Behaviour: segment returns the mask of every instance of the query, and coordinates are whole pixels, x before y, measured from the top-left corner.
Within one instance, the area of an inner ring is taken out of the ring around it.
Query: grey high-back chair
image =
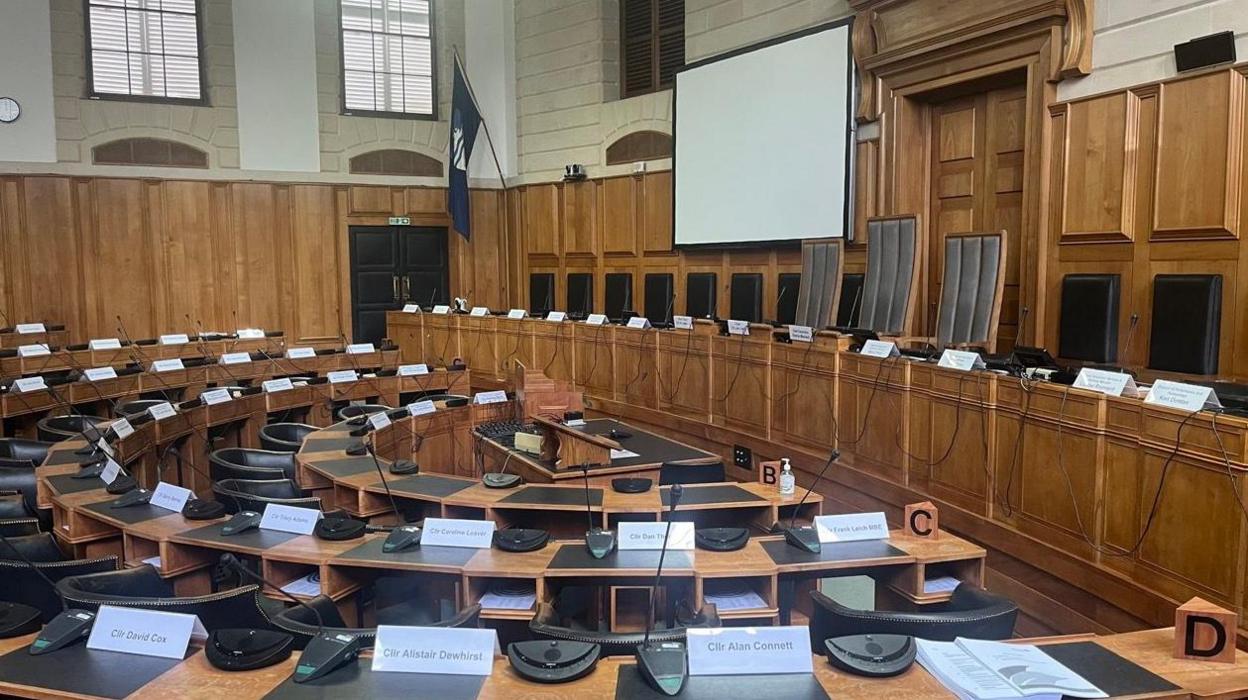
[[[857,326],[883,334],[900,334],[906,332],[917,302],[919,257],[917,253],[917,219],[913,216],[869,219],[867,225],[868,256],[866,273],[862,291],[861,310]]]
[[[804,240],[802,247],[802,271],[796,310],[795,324],[818,329],[833,325],[839,303],[844,255],[844,241],[839,239]]]
[[[984,348],[989,352],[995,352],[997,328],[1001,309],[1005,272],[1006,244],[1005,231],[990,233],[976,233],[949,235],[945,237],[941,295],[938,307],[935,344],[942,348],[954,345],[970,345]]]

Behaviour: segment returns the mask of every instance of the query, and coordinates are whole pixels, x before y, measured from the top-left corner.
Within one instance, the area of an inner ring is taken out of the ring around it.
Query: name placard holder
[[[740,320],[728,320],[727,323],[728,333],[731,335],[746,336],[750,335],[749,322]]]
[[[172,417],[176,415],[176,409],[168,402],[162,402],[148,408],[148,412],[155,421],[163,420]]]
[[[693,318],[690,316],[675,315],[673,318],[673,327],[680,330],[693,330]]]
[[[93,351],[114,350],[122,348],[119,338],[109,338],[107,339],[93,339],[89,341],[89,349]]]
[[[412,314],[419,313],[421,310],[419,305],[410,303],[404,305],[401,312]]]
[[[193,493],[188,489],[163,482],[159,482],[153,491],[149,501],[149,504],[175,512],[181,512],[189,499],[193,497]]]
[[[431,400],[424,400],[409,404],[407,407],[410,415],[417,416],[430,414],[435,412],[436,408],[434,404]]]
[[[31,344],[19,346],[18,351],[19,357],[28,358],[33,357],[46,356],[51,354],[50,346],[46,344]]]
[[[174,358],[170,359],[162,359],[153,361],[152,371],[157,372],[164,372],[175,371],[184,369],[184,364],[180,358]]]
[[[422,546],[441,546],[486,549],[491,547],[495,525],[494,521],[484,520],[450,519],[439,518],[427,518],[424,522],[424,527],[421,542]]]
[[[479,405],[488,404],[501,403],[507,401],[506,391],[501,390],[479,392],[474,395],[474,403]]]
[[[368,415],[367,420],[374,430],[379,430],[389,426],[393,423],[386,411],[380,411]]]
[[[808,674],[814,672],[809,629],[804,626],[776,626],[778,627],[690,628],[687,632],[688,666],[690,676],[766,674]]]
[[[814,520],[820,543],[826,543],[889,539],[890,534],[884,512],[871,512],[869,513],[853,513],[837,515],[816,516]]]
[[[276,393],[281,391],[290,390],[294,388],[293,384],[289,378],[281,378],[279,379],[267,380],[262,383],[263,390],[267,393]]]
[[[105,467],[101,472],[99,478],[107,484],[112,484],[121,473],[121,468],[119,464],[112,459],[110,454]]]
[[[620,522],[617,527],[619,536],[618,541],[618,550],[658,550],[662,548],[668,523],[664,522]],[[667,550],[693,550],[695,546],[695,537],[694,522],[672,522],[667,546]]]
[[[1132,376],[1124,372],[1115,372],[1084,367],[1081,369],[1072,385],[1073,387],[1095,391],[1111,396],[1122,396],[1137,397],[1138,390]]]
[[[545,320],[553,322],[562,322],[566,320],[566,312],[560,311],[550,311],[547,315]]]
[[[510,309],[507,314],[507,318],[513,320],[521,320],[527,317],[527,312],[523,309]]]
[[[116,436],[120,439],[124,439],[135,433],[134,428],[126,418],[119,418],[109,426]]]
[[[427,375],[429,372],[428,365],[421,363],[423,364],[408,364],[398,366],[396,374],[399,376],[412,376]]]
[[[470,317],[485,317],[489,315],[489,311],[488,307],[480,306],[476,306],[471,309],[469,313]]]
[[[411,627],[383,625],[377,627],[371,670],[375,672],[425,673],[486,676],[492,673],[494,652],[497,645],[496,631],[491,629]]]
[[[20,393],[27,393],[33,391],[49,389],[43,376],[35,376],[16,379],[12,386]]]
[[[318,521],[322,516],[321,511],[317,509],[297,507],[273,503],[268,503],[265,507],[259,527],[263,529],[306,535],[312,534]]]
[[[332,384],[357,381],[359,379],[358,374],[354,369],[349,370],[338,370],[327,372],[327,381]]]
[[[236,330],[236,338],[242,340],[246,340],[263,339],[265,336],[265,330],[258,328],[244,328]]]
[[[939,367],[963,371],[967,371],[975,369],[985,369],[986,366],[981,356],[976,352],[947,349],[942,353],[938,363]]]
[[[118,375],[113,367],[101,367],[99,368],[92,368],[84,370],[84,376],[91,382],[117,378]]]
[[[360,343],[356,344],[351,344],[346,347],[346,354],[367,354],[375,352],[375,346],[371,343]]]
[[[1159,379],[1153,383],[1143,403],[1163,406],[1189,412],[1193,412],[1208,408],[1222,408],[1221,403],[1212,387],[1207,387]]]
[[[103,650],[180,660],[184,657],[191,639],[204,640],[208,637],[207,631],[196,615],[167,612],[137,608],[102,605],[99,609],[86,645],[88,649]]]
[[[633,329],[650,329],[651,325],[648,319],[643,316],[634,316],[629,319],[627,323],[627,327]]]
[[[296,347],[292,348],[288,348],[285,354],[286,359],[308,359],[316,357],[315,349],[311,347]]]
[[[450,313],[450,309],[449,305],[435,305],[432,310],[432,314],[442,315],[446,315]]]
[[[603,314],[598,314],[589,314],[585,322],[587,325],[598,326],[602,326],[606,324],[608,318]]]
[[[861,349],[860,354],[871,357],[882,358],[898,357],[900,354],[894,342],[877,340],[866,340]]]
[[[231,401],[232,399],[229,389],[225,388],[208,389],[199,395],[205,405],[215,405]]]
[[[814,339],[814,333],[812,327],[797,325],[789,325],[789,337],[792,342],[800,342],[811,343]]]
[[[246,352],[223,353],[219,358],[219,363],[223,365],[228,365],[248,363],[253,362],[250,353]]]
[[[180,345],[189,343],[189,336],[186,334],[166,334],[160,336],[159,341],[161,345]]]
[[[15,326],[16,333],[24,335],[27,334],[35,334],[46,333],[46,326],[42,323],[20,323]]]

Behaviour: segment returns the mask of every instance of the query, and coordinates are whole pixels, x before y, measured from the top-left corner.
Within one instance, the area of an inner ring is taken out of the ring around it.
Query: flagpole
[[[481,118],[481,125],[484,131],[495,165],[503,190],[507,189],[504,176],[501,169],[501,165],[494,146],[488,127],[487,121],[482,114],[479,103],[476,97],[467,74],[462,65],[457,45],[452,45],[455,62],[463,78],[470,97],[474,103]]]

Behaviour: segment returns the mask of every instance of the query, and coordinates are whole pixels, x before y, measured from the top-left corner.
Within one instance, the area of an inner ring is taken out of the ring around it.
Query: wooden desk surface
[[[1248,697],[1248,658],[1243,653],[1233,665],[1170,658],[1173,629],[1158,629],[1091,638],[1090,640],[1180,686],[1180,691],[1131,698],[1225,700]],[[238,700],[261,698],[292,674],[298,654],[281,664],[249,672],[226,673],[213,668],[197,649],[188,658],[129,697],[136,700],[175,698],[218,700],[223,697]],[[505,658],[495,658],[493,673],[486,680],[478,700],[531,700],[561,698],[614,698],[619,667],[635,663],[628,657],[602,658],[593,672],[576,682],[558,685],[544,685],[526,681],[513,672]],[[955,697],[916,663],[902,675],[887,679],[871,679],[839,673],[820,657],[814,659],[814,675],[830,696],[839,700],[876,700],[889,697],[910,700],[946,700]],[[9,684],[0,679],[0,692],[26,698],[77,698],[90,697]],[[0,654],[25,648],[35,635],[0,641]],[[1071,638],[1051,638],[1037,643],[1061,643]]]

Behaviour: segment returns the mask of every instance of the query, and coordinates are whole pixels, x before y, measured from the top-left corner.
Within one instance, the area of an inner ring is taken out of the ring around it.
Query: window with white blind
[[[201,64],[199,11],[197,0],[85,0],[87,16],[87,51],[89,66],[90,95],[97,97],[118,97],[203,103],[203,90]]]
[[[421,118],[436,118],[435,94],[436,90],[433,37],[432,0],[340,0],[340,12],[343,100],[343,114],[369,114],[402,115]]]

